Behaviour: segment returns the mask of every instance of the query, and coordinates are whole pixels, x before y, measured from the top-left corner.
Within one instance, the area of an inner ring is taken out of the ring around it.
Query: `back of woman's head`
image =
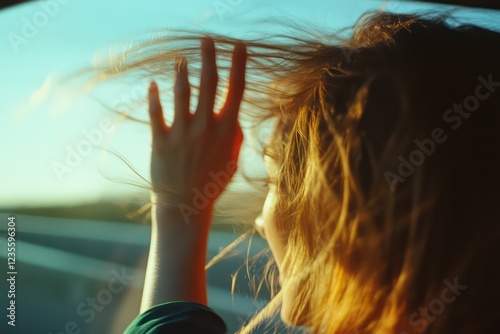
[[[444,17],[426,19],[418,16],[375,13],[363,17],[357,24],[353,37],[340,46],[318,45],[295,63],[295,71],[278,83],[288,89],[279,106],[279,120],[272,146],[278,164],[276,221],[289,235],[286,255],[282,266],[288,276],[297,278],[295,315],[298,320],[308,312],[306,325],[324,333],[414,333],[476,333],[493,328],[500,311],[500,289],[497,284],[500,277],[499,245],[500,229],[497,205],[500,186],[500,160],[495,157],[500,151],[500,141],[495,130],[500,118],[500,34],[473,26],[449,26]]]

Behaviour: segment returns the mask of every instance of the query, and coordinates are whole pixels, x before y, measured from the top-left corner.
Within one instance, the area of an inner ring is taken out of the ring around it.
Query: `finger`
[[[198,105],[196,111],[196,117],[200,123],[205,124],[211,120],[213,116],[213,110],[217,87],[218,79],[216,64],[216,58],[214,41],[210,38],[206,38],[202,40],[202,70],[200,82],[200,89]]]
[[[150,84],[148,97],[149,105],[149,112],[151,128],[152,130],[153,140],[160,138],[167,132],[167,127],[164,120],[162,108],[160,100],[158,86],[154,81]]]
[[[189,109],[190,95],[190,89],[186,59],[181,56],[176,59],[176,70],[177,74],[174,89],[174,114],[175,112],[174,120],[172,126],[172,131],[177,131],[174,129],[184,129],[190,117]]]
[[[239,110],[245,87],[245,77],[247,56],[247,52],[245,44],[241,43],[236,44],[233,52],[232,63],[227,97],[224,105],[220,112],[220,118],[223,118],[225,122],[233,125],[237,120]]]

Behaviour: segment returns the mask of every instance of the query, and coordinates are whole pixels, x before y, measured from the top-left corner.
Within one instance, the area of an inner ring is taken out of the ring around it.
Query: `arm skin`
[[[207,208],[204,212],[193,218],[190,224],[186,224],[183,218],[178,212],[165,208],[160,205],[154,205],[153,209],[151,242],[142,301],[141,306],[141,313],[160,303],[177,300],[195,302],[207,305],[205,265],[207,249],[208,229],[198,229],[194,224],[208,227],[212,218],[212,207]]]
[[[149,110],[152,133],[151,178],[153,186],[152,193],[152,235],[141,307],[141,313],[159,304],[172,301],[187,301],[207,305],[205,265],[208,239],[214,204],[229,182],[237,168],[227,170],[228,162],[236,164],[243,139],[243,134],[238,121],[238,114],[245,84],[246,49],[244,44],[236,43],[234,50],[227,97],[224,106],[217,115],[213,110],[218,81],[214,41],[207,37],[201,42],[202,60],[202,67],[198,105],[194,115],[189,112],[190,90],[186,60],[182,56],[177,60],[176,68],[177,74],[174,87],[174,120],[171,126],[165,125],[158,87],[153,81],[149,90]],[[214,196],[201,208],[187,220],[179,210],[180,204],[194,208],[194,188],[202,192],[206,184],[212,181],[211,174],[227,172],[229,177]]]

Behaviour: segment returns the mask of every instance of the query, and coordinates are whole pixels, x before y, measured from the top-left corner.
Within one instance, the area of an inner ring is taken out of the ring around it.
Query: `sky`
[[[401,12],[429,9],[438,10],[447,7],[428,4],[392,1],[358,0],[354,1],[326,0],[309,1],[297,0],[197,0],[171,1],[145,0],[141,1],[117,0],[46,0],[32,2],[0,11],[0,123],[2,127],[0,133],[2,160],[0,167],[0,207],[7,207],[72,204],[136,192],[140,189],[125,183],[141,181],[123,162],[99,147],[108,147],[124,156],[138,172],[148,178],[150,134],[147,125],[121,120],[99,107],[91,97],[77,95],[76,84],[60,80],[64,77],[86,67],[144,36],[154,38],[156,30],[174,28],[196,28],[241,38],[260,32],[257,21],[273,18],[284,18],[334,30],[352,25],[361,14],[368,10],[380,9]],[[148,80],[105,87],[103,98],[110,104],[127,103],[129,98],[137,99],[146,93]],[[462,8],[455,14],[464,20],[481,25],[500,22],[499,12]],[[248,172],[260,175],[265,171],[261,159],[247,144],[241,154],[240,166]],[[248,187],[237,178],[231,187],[240,190]]]

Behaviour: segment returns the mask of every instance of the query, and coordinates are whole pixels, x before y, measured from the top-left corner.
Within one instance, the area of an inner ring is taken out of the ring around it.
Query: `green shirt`
[[[126,334],[162,334],[166,333],[173,334],[227,334],[227,328],[222,318],[210,308],[201,304],[192,302],[174,301],[157,305],[136,317],[123,333]]]

